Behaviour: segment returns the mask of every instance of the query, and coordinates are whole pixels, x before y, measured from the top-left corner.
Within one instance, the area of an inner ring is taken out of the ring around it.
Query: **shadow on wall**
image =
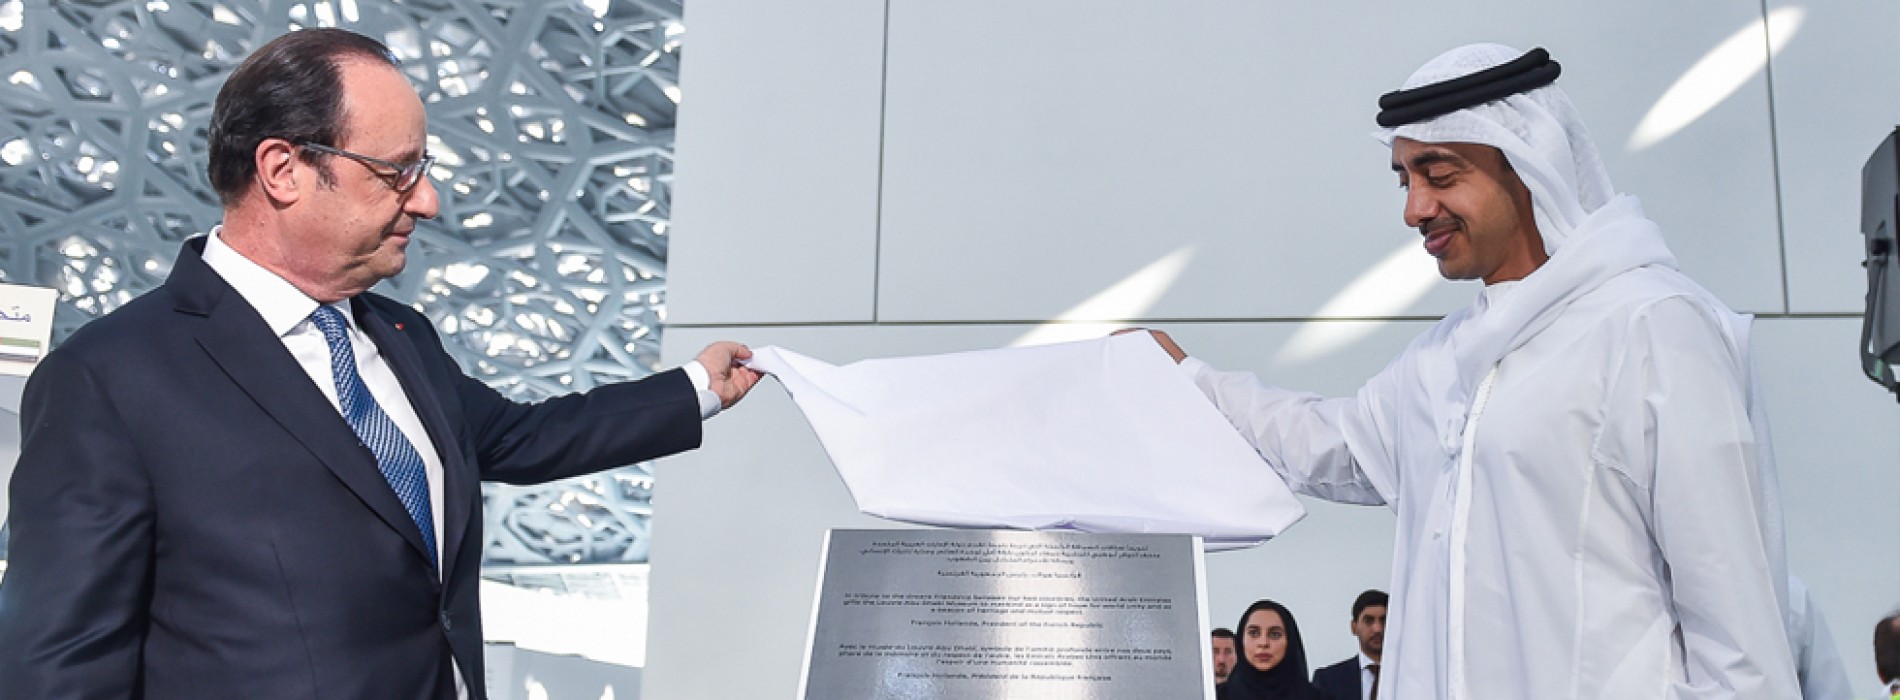
[[[637,700],[640,694],[641,668],[602,662],[571,655],[557,655],[522,649],[506,642],[491,642],[485,645],[486,683],[490,700]]]

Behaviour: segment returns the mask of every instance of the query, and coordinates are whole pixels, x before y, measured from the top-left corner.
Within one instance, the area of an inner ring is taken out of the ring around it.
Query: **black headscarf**
[[[1220,700],[1311,700],[1319,697],[1308,679],[1308,667],[1303,643],[1296,621],[1285,606],[1270,600],[1259,600],[1244,612],[1235,628],[1237,656],[1235,667],[1226,683],[1219,685],[1217,696]],[[1264,672],[1255,668],[1249,660],[1246,628],[1249,616],[1260,610],[1272,610],[1280,616],[1286,629],[1287,646],[1284,658],[1270,670]]]

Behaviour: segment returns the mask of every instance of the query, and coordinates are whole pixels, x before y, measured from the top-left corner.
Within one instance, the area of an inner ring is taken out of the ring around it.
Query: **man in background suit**
[[[224,224],[207,236],[187,241],[165,285],[79,330],[38,368],[24,393],[22,453],[12,483],[11,561],[0,596],[0,698],[375,698],[430,700],[485,697],[477,586],[481,543],[480,480],[533,483],[583,474],[697,447],[701,420],[743,398],[759,377],[736,363],[750,352],[738,343],[714,343],[685,368],[532,405],[514,403],[460,371],[422,314],[366,290],[401,271],[415,222],[438,213],[422,103],[381,42],[341,30],[311,29],[283,36],[260,48],[231,75],[218,96],[210,127],[210,177],[224,205]]]
[[[1211,633],[1211,644],[1214,678],[1216,684],[1224,684],[1233,670],[1237,657],[1236,640],[1235,635],[1229,628],[1214,628]]]
[[[1354,603],[1350,628],[1359,645],[1359,653],[1336,664],[1322,668],[1314,673],[1313,684],[1322,694],[1334,700],[1370,700],[1374,698],[1383,643],[1388,596],[1384,591],[1368,590],[1358,596]]]

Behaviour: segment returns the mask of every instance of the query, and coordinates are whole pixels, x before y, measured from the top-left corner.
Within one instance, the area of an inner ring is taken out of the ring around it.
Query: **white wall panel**
[[[1900,5],[1886,0],[1840,0],[1828,2],[1770,3],[1772,15],[1788,23],[1792,39],[1774,60],[1774,87],[1791,311],[1860,313],[1866,288],[1860,231],[1861,169],[1875,147],[1900,121],[1900,43]]]
[[[1900,511],[1893,506],[1893,495],[1900,492],[1900,408],[1894,396],[1862,376],[1854,353],[1859,337],[1858,319],[1772,319],[1757,321],[1755,336],[1758,368],[1767,400],[1782,485],[1790,570],[1805,579],[1828,621],[1856,689],[1865,697],[1880,697],[1870,641],[1875,622],[1899,606],[1900,559],[1894,558],[1894,534],[1900,531]]]
[[[1130,0],[1014,3],[1007,14],[973,11],[969,5],[896,0],[890,10],[880,321],[1035,319],[1055,317],[1172,253],[1189,255],[1184,269],[1151,305],[1129,304],[1103,313],[1154,318],[1300,317],[1315,314],[1353,280],[1399,249],[1416,251],[1417,236],[1399,223],[1401,201],[1383,149],[1369,139],[1377,95],[1396,87],[1417,64],[1451,46],[1480,39],[1549,47],[1567,69],[1561,81],[1595,129],[1620,188],[1642,195],[1690,270],[1737,307],[1780,311],[1781,296],[1765,83],[1760,71],[1742,74],[1736,90],[1671,137],[1637,153],[1624,148],[1633,129],[1676,79],[1735,33],[1760,26],[1760,5],[1739,2],[1691,7],[1628,0],[1527,13],[1519,2],[1481,2],[1452,19],[1439,7],[1350,2],[1299,5],[1207,3],[1172,6],[1159,18],[1152,4]],[[1427,283],[1424,300],[1390,309],[1390,297],[1327,310],[1336,315],[1440,314],[1469,300],[1471,286]],[[1420,252],[1407,263],[1412,277],[1430,278],[1430,261]]]
[[[807,424],[780,386],[760,386],[744,403],[707,423],[703,448],[657,464],[647,667],[643,698],[792,698],[796,691],[813,600],[823,533],[829,528],[880,528],[894,525],[858,513]],[[995,333],[938,329],[909,334],[872,328],[779,328],[735,333],[693,329],[668,331],[668,356],[683,362],[711,341],[727,335],[754,345],[780,344],[821,359],[841,363],[878,355],[925,352],[994,342]],[[726,673],[740,659],[746,673]]]
[[[1419,322],[1245,320],[1438,314],[1468,302],[1478,287],[1432,281],[1433,266],[1398,219],[1401,200],[1383,150],[1368,138],[1376,97],[1443,48],[1477,40],[1546,47],[1566,66],[1562,84],[1589,123],[1619,189],[1641,197],[1689,272],[1741,311],[1802,312],[1858,310],[1858,167],[1897,114],[1887,41],[1900,11],[1878,0],[1795,5],[1735,0],[1691,6],[1623,0],[1555,7],[1487,0],[1454,8],[1372,2],[1149,4],[1112,0],[956,4],[890,0],[884,120],[865,101],[886,43],[882,4],[835,2],[823,20],[761,1],[694,5],[680,161],[680,236],[674,251],[673,321],[666,340],[669,360],[682,361],[714,338],[783,345],[832,362],[1002,346],[1025,336],[1041,319],[1161,318],[1189,350],[1215,364],[1333,395],[1351,392],[1425,326]],[[646,697],[741,697],[788,697],[796,688],[824,529],[896,526],[858,513],[801,416],[775,385],[707,425],[707,447],[658,465]],[[1757,352],[1781,465],[1791,563],[1819,598],[1858,688],[1873,690],[1866,628],[1895,603],[1890,539],[1900,520],[1883,502],[1900,488],[1900,406],[1859,375],[1852,355],[1857,319],[1777,319],[1757,323]],[[1254,598],[1276,597],[1298,613],[1315,666],[1352,653],[1345,623],[1353,595],[1388,581],[1393,517],[1384,509],[1310,502],[1308,519],[1266,547],[1209,556],[1210,618],[1225,626]],[[1798,25],[1775,56],[1775,92],[1789,253],[1784,291],[1766,62],[1772,33],[1764,17]],[[777,165],[816,157],[825,174],[781,182]],[[1337,303],[1342,290],[1398,252],[1350,303]],[[1634,135],[1672,113],[1681,127],[1647,141]],[[813,94],[815,66],[848,69]],[[748,674],[720,674],[736,653],[747,659]],[[1070,324],[1055,333],[1079,337],[1100,329]],[[745,327],[756,322],[811,324],[795,328]],[[779,188],[829,187],[810,197]],[[1426,279],[1414,299],[1405,278]],[[881,182],[873,166],[883,137]]]
[[[674,212],[675,232],[668,263],[670,322],[698,324],[803,321],[862,321],[871,319],[874,292],[884,4],[875,0],[822,0],[814,3],[702,2],[686,8],[690,56],[682,59],[682,90]]]

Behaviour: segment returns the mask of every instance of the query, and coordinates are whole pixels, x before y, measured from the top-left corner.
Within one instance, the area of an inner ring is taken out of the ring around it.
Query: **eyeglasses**
[[[405,164],[401,164],[316,143],[306,142],[298,144],[300,147],[328,154],[346,157],[368,165],[377,166],[391,172],[376,172],[375,174],[388,180],[397,192],[405,193],[415,187],[435,161],[434,157],[426,154],[419,160]]]

